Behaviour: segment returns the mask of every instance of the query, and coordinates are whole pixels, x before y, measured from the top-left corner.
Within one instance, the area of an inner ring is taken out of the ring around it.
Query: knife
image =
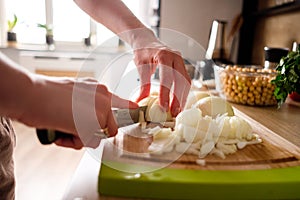
[[[142,106],[136,109],[113,109],[112,112],[119,128],[122,127],[130,125],[136,123],[140,121],[140,117],[145,117],[147,106]],[[42,144],[51,144],[56,140],[60,138],[69,138],[73,136],[71,135],[57,130],[47,129],[36,129],[37,136],[39,140]],[[95,134],[101,137],[105,138],[109,135],[107,135],[107,130],[105,129],[100,129],[102,130],[97,130],[96,129]],[[140,116],[140,112],[144,114],[144,116]]]

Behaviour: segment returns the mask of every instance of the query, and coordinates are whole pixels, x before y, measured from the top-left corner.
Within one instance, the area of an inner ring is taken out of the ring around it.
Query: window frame
[[[0,37],[0,47],[2,46],[6,46],[7,38],[7,19],[6,12],[7,14],[6,2],[10,0],[0,0]],[[45,7],[45,14],[44,12],[46,24],[48,26],[53,26],[54,17],[53,14],[53,0],[46,0],[44,1]],[[99,41],[98,43],[97,40],[101,41],[100,38],[97,38],[99,30],[98,22],[94,21],[90,16],[89,18],[89,30],[87,30],[90,34],[91,37],[92,35],[92,41],[95,41],[91,44],[94,45],[99,45]],[[82,37],[82,41],[65,41],[55,40],[55,43],[56,49],[60,48],[64,48],[69,49],[69,47],[73,48],[74,47],[85,47],[84,40]],[[33,43],[35,44],[24,42],[25,43],[19,42],[18,46],[22,47],[31,46],[44,46],[44,44],[38,43]],[[140,5],[139,9],[140,9],[144,10],[145,6],[150,6],[149,10],[151,7],[149,2],[147,3],[142,0],[139,0]],[[149,19],[145,16],[143,16],[142,22],[146,23],[147,26]],[[155,1],[160,2],[160,0],[153,0],[150,2]],[[141,7],[141,4],[145,4],[143,5]],[[149,28],[152,26],[149,23],[150,27]],[[140,12],[142,11],[137,11]]]

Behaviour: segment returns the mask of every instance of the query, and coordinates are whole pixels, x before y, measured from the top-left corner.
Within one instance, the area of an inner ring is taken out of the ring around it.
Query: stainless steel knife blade
[[[142,112],[144,116],[141,116],[141,117],[145,118],[145,117],[147,106],[142,106],[136,109],[113,109],[112,111],[118,126],[118,127],[122,127],[133,124],[139,122],[140,117],[140,115]]]

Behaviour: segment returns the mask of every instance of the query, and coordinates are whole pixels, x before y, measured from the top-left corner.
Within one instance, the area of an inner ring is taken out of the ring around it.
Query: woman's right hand
[[[36,76],[31,94],[31,101],[27,102],[28,108],[18,120],[28,125],[40,128],[44,128],[57,130],[68,133],[73,137],[61,138],[55,141],[56,145],[78,149],[82,148],[83,146],[96,147],[99,145],[101,139],[93,134],[100,129],[106,129],[110,137],[117,135],[118,128],[111,109],[112,107],[119,108],[138,108],[137,104],[128,100],[123,99],[113,94],[103,85],[92,79],[53,78],[41,76]]]

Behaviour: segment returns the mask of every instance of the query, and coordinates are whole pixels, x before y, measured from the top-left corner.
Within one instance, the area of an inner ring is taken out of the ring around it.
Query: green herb
[[[288,53],[288,55],[282,58],[276,69],[278,73],[275,79],[270,82],[274,84],[275,84],[275,88],[274,95],[278,103],[279,108],[284,103],[289,93],[296,92],[300,94],[300,48],[299,46],[296,52],[293,51]]]
[[[42,28],[46,30],[46,35],[53,35],[53,30],[51,25],[44,24],[40,24],[40,23],[36,25],[40,28]]]
[[[14,20],[12,21],[9,20],[7,21],[8,25],[8,32],[12,32],[17,23],[18,19],[16,15],[14,13]]]

